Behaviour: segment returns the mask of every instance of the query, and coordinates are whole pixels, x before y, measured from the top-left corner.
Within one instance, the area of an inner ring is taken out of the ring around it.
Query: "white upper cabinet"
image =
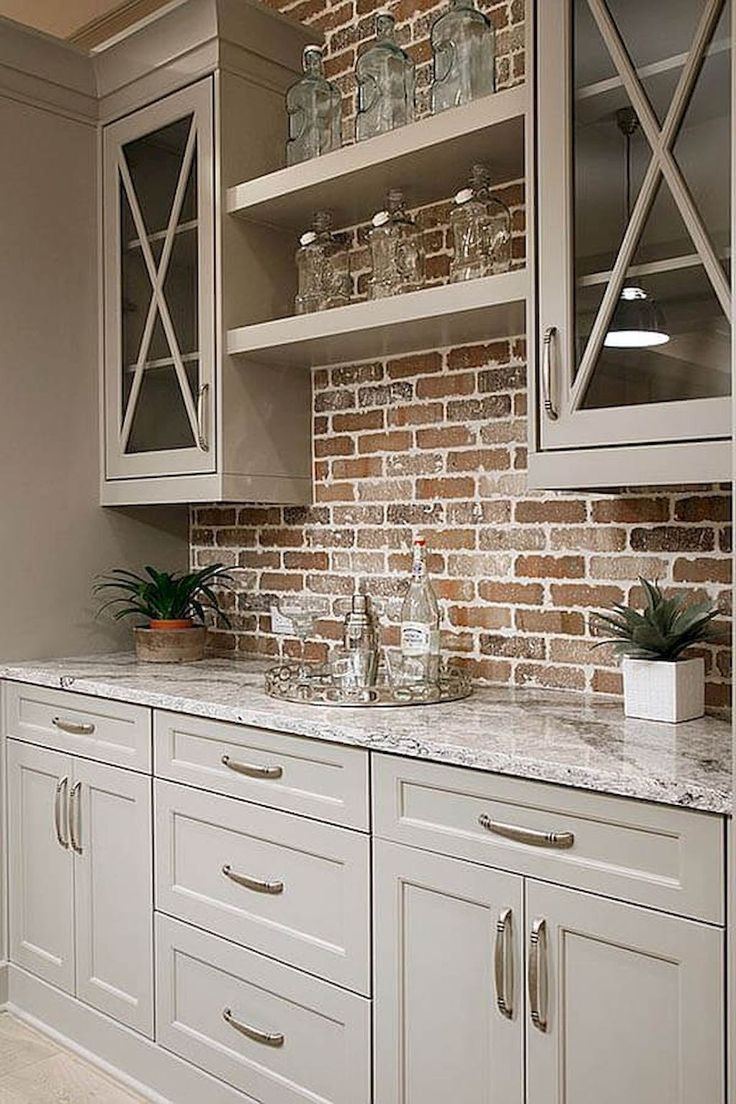
[[[214,236],[212,141],[212,82],[209,78],[104,128],[105,264],[106,468],[108,478],[212,472],[217,462],[212,402],[215,372],[215,339],[213,306]]]
[[[273,304],[291,296],[298,234],[266,235],[262,225],[235,218],[226,211],[227,189],[282,165],[286,138],[285,91],[299,73],[302,47],[316,38],[312,32],[257,4],[188,0],[187,4],[167,5],[157,17],[121,36],[95,54],[102,129],[102,246],[104,277],[102,504],[107,505],[217,501],[249,501],[296,504],[311,502],[311,379],[307,364],[275,365],[232,357],[227,349],[226,332],[246,312],[257,322],[273,316]]]
[[[642,5],[619,0],[546,0],[536,5],[538,274],[536,423],[530,467],[530,484],[550,487],[688,482],[730,479],[731,305],[730,241],[731,7],[729,0],[654,0]]]

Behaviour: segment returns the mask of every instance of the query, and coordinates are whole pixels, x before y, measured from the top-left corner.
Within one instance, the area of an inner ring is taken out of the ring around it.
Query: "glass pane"
[[[728,249],[731,205],[730,183],[731,129],[730,99],[731,61],[729,33],[732,4],[726,3],[695,87],[673,150],[674,156],[722,263],[726,268],[726,254]]]
[[[604,347],[583,403],[584,408],[619,406],[723,396],[730,394],[730,326],[721,309],[701,264],[649,275],[636,281],[647,296],[647,303],[656,303],[662,332],[668,339],[665,344],[645,348],[618,348]],[[611,329],[616,328],[615,314]]]
[[[126,453],[134,453],[194,447],[195,442],[177,377],[173,365],[147,368],[144,373]],[[190,388],[197,373],[197,364],[186,365]]]
[[[707,0],[627,0],[607,0],[607,5],[629,55],[637,69],[654,65],[662,69],[667,63],[683,65],[683,56],[689,51]]]
[[[170,216],[175,193],[181,170],[185,148],[192,123],[192,115],[133,141],[122,147],[147,232],[151,234],[165,230]]]

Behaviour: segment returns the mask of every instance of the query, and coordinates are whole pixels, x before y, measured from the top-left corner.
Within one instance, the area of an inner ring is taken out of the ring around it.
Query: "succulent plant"
[[[657,583],[639,578],[645,593],[646,607],[641,611],[616,603],[607,613],[593,613],[594,622],[607,635],[592,646],[611,644],[617,655],[631,658],[672,662],[677,660],[685,650],[695,644],[716,639],[716,635],[710,623],[719,613],[711,602],[694,602],[687,605],[682,595],[666,598]]]
[[[191,573],[171,573],[146,566],[144,576],[121,568],[113,569],[109,575],[98,576],[93,588],[94,594],[117,590],[117,595],[102,603],[99,612],[101,613],[111,607],[118,607],[112,615],[116,621],[126,616],[141,616],[148,620],[194,619],[204,624],[206,610],[210,610],[219,615],[229,628],[230,623],[213,588],[214,585],[232,586],[232,578],[223,564],[217,563]]]

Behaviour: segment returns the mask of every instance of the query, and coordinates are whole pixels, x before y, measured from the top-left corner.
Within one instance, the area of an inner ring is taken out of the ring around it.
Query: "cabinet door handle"
[[[545,918],[538,918],[533,921],[530,936],[528,978],[531,1023],[541,1032],[546,1033],[547,1027],[547,931]]]
[[[68,820],[70,840],[73,850],[78,854],[82,855],[81,836],[81,817],[79,800],[82,782],[78,780],[72,788],[70,793],[68,805]]]
[[[568,831],[558,832],[545,832],[499,822],[493,820],[485,814],[481,814],[478,818],[479,825],[493,834],[521,843],[544,848],[565,850],[573,847],[575,840],[574,834]]]
[[[555,326],[548,326],[544,333],[543,340],[542,375],[543,401],[544,409],[549,419],[555,421],[558,417],[558,413],[552,398],[552,367],[551,363],[552,353],[552,346],[557,330]]]
[[[259,1030],[236,1019],[229,1008],[225,1008],[222,1013],[222,1017],[228,1025],[248,1038],[264,1045],[277,1048],[283,1046],[285,1039],[284,1035],[279,1033],[270,1033]]]
[[[205,418],[206,410],[205,411],[206,400],[210,387],[210,383],[204,383],[199,388],[197,398],[197,417],[198,445],[201,450],[207,452],[209,448]]]
[[[89,723],[71,721],[58,717],[54,717],[51,722],[55,727],[69,734],[76,735],[92,735],[95,731],[95,724]]]
[[[66,850],[69,848],[69,840],[63,829],[62,818],[62,807],[66,808],[66,800],[68,785],[68,776],[64,776],[59,779],[55,790],[54,805],[54,824],[57,840],[60,846]]]
[[[507,1019],[513,1019],[513,956],[512,933],[512,908],[506,908],[501,913],[497,922],[494,961],[496,996],[496,1001],[499,1012]]]
[[[253,765],[231,760],[228,754],[224,754],[221,760],[222,764],[234,772],[245,775],[249,777],[263,779],[277,779],[283,776],[283,769],[279,766],[267,766]]]
[[[264,894],[277,895],[283,893],[284,889],[284,884],[280,881],[274,881],[256,879],[233,871],[228,863],[222,867],[222,873],[233,882],[245,888]]]

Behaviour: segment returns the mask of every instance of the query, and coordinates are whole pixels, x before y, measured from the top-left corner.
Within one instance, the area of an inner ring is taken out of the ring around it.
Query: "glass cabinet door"
[[[212,93],[209,79],[104,128],[105,337],[106,454],[107,478],[124,478],[214,471],[214,300],[212,146]]]
[[[541,444],[544,448],[697,440],[730,435],[731,323],[731,0],[545,0],[537,5],[538,97],[539,340]]]

